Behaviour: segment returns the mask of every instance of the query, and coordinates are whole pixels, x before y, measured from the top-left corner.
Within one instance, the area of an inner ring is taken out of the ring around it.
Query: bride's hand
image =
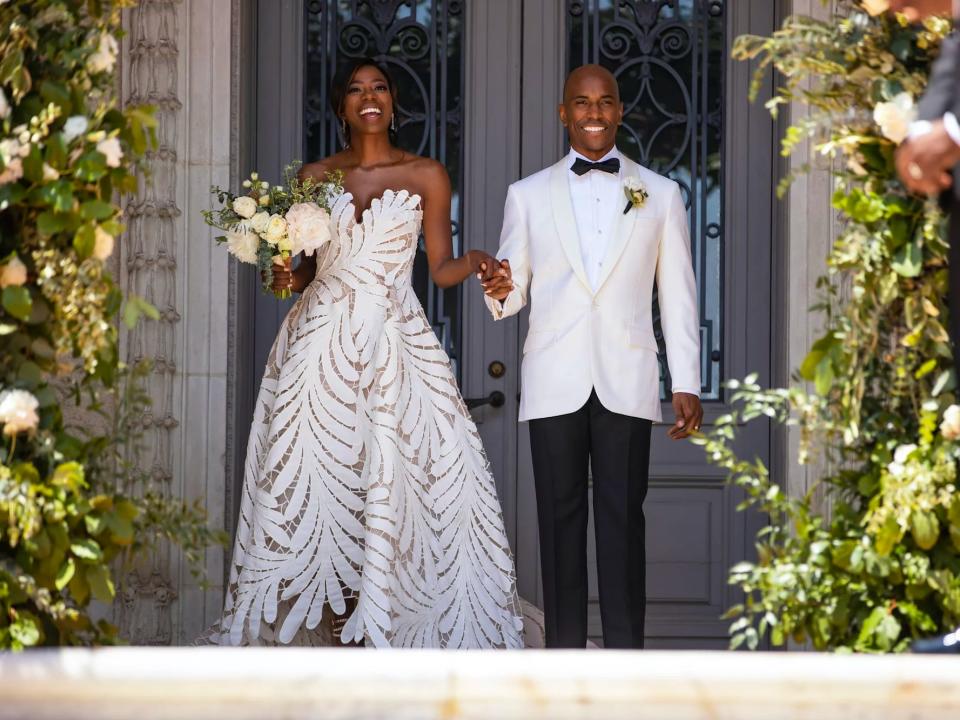
[[[499,263],[494,257],[483,251],[477,250],[469,250],[467,254],[471,270],[481,282],[485,282],[496,275],[499,268]]]
[[[501,301],[505,300],[513,289],[512,272],[508,260],[505,259],[498,262],[495,270],[490,279],[481,281],[485,294],[494,299]]]
[[[271,287],[275,293],[285,290],[293,290],[293,273],[290,267],[289,259],[285,265],[279,265],[274,263],[272,267],[273,273],[273,279]]]

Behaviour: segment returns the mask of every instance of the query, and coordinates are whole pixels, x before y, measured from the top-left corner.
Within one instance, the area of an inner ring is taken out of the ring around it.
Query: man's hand
[[[952,0],[889,0],[888,6],[890,11],[897,12],[902,12],[911,22],[915,22],[927,16],[934,15],[950,15],[953,11],[953,4]]]
[[[698,396],[687,393],[678,392],[673,394],[672,402],[677,421],[671,427],[668,432],[669,437],[675,440],[687,438],[694,432],[699,432],[703,417],[703,409]]]
[[[933,123],[930,131],[907,140],[896,151],[895,162],[899,176],[908,189],[918,194],[936,195],[952,185],[953,180],[948,171],[960,161],[960,148],[947,133],[942,120]]]
[[[504,259],[498,263],[496,267],[492,268],[482,267],[483,274],[478,274],[483,288],[486,295],[502,302],[510,293],[513,289],[512,274],[508,260]]]

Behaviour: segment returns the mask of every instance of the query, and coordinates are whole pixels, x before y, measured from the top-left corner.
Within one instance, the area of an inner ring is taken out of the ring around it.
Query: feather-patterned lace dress
[[[495,486],[480,439],[460,394],[448,360],[426,318],[410,282],[421,222],[419,196],[387,190],[356,223],[353,197],[347,192],[336,200],[332,213],[336,232],[317,260],[317,275],[288,314],[270,353],[257,402],[248,447],[240,514],[223,616],[203,642],[225,645],[324,645],[331,641],[329,608],[343,615],[348,597],[357,601],[342,633],[342,642],[361,641],[377,647],[514,648],[523,646],[522,620],[513,564]]]

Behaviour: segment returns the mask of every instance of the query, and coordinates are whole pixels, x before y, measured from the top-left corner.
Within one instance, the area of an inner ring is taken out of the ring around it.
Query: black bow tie
[[[579,176],[581,176],[592,170],[597,170],[611,174],[618,174],[620,169],[620,162],[619,158],[613,157],[601,162],[591,162],[579,157],[577,157],[570,170]]]

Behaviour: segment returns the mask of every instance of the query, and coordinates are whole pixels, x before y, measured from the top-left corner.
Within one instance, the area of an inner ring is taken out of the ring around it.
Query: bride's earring
[[[347,125],[345,119],[341,117],[341,122],[339,128],[340,141],[342,146],[347,150],[350,146],[350,142],[349,144]]]
[[[391,124],[390,126],[391,130],[395,133],[397,132],[396,117],[396,113],[394,112],[391,117]]]

